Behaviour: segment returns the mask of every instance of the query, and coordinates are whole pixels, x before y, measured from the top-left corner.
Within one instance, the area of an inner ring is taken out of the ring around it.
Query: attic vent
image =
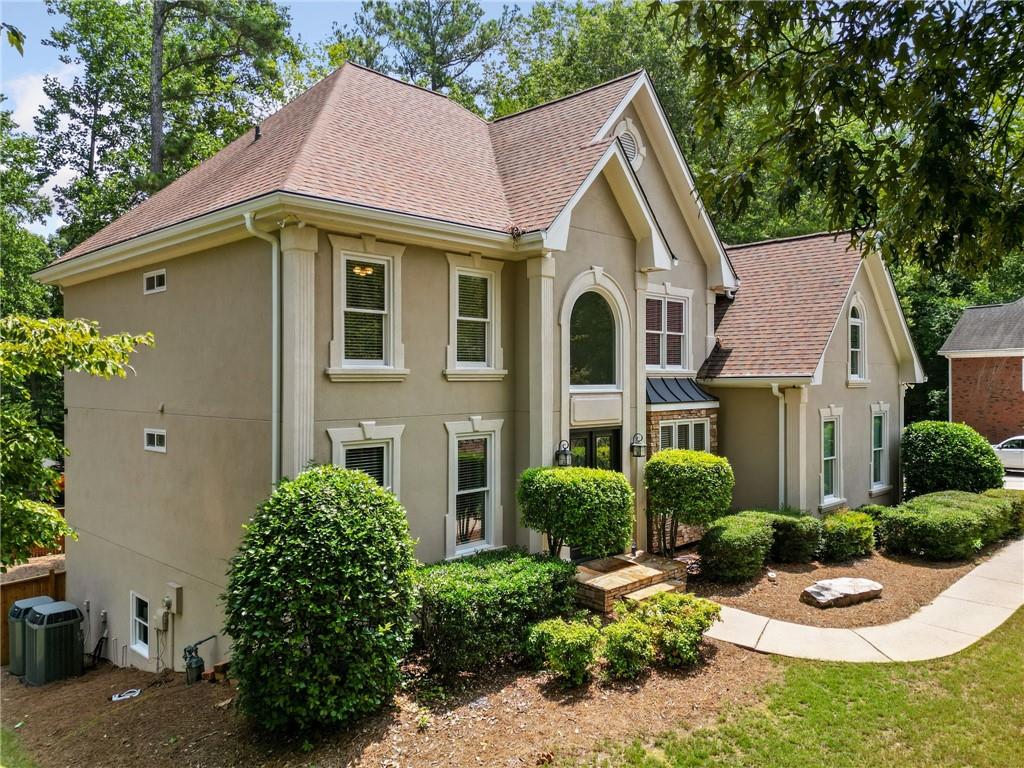
[[[627,117],[617,125],[614,134],[618,138],[624,153],[634,170],[639,169],[646,154],[646,149],[631,119]]]

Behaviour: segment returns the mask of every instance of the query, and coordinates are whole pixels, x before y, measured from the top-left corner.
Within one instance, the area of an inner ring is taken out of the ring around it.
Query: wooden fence
[[[8,616],[10,609],[15,601],[32,597],[47,595],[58,601],[65,599],[66,572],[62,571],[57,572],[51,569],[49,573],[34,577],[10,582],[0,585],[0,605],[3,611],[0,620],[0,662],[5,667],[9,661]]]

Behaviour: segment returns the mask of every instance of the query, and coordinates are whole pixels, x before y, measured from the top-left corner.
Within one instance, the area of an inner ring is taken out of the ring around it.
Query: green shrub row
[[[502,660],[521,654],[530,626],[542,620],[568,613],[574,607],[575,587],[575,567],[570,563],[546,556],[529,555],[518,550],[498,550],[419,568],[415,574],[420,603],[419,641],[434,670],[444,676],[463,671],[479,671],[489,669]]]
[[[701,557],[701,572],[712,580],[722,582],[740,582],[749,580],[757,576],[767,559],[773,544],[772,526],[764,516],[755,514],[749,515],[738,514],[719,518],[706,531],[698,546],[698,550]]]
[[[770,510],[758,510],[739,512],[741,516],[763,520],[772,527],[772,544],[769,556],[770,561],[783,563],[798,562],[810,562],[817,557],[822,535],[822,524],[819,519],[795,510],[783,509],[778,511]]]
[[[579,685],[589,678],[599,658],[603,659],[607,675],[614,679],[635,679],[657,662],[674,668],[699,662],[699,649],[705,631],[719,618],[720,608],[712,602],[685,593],[662,593],[643,601],[625,601],[617,605],[614,612],[616,620],[599,630],[599,621],[553,619],[538,623],[531,629],[527,642],[527,655],[570,685]]]
[[[870,555],[875,546],[875,522],[870,515],[861,511],[846,511],[826,516],[823,521],[820,555],[825,562],[842,562]]]
[[[587,557],[599,557],[622,553],[629,546],[633,533],[634,493],[628,479],[620,472],[580,467],[563,468],[553,467],[528,468],[521,474],[517,490],[517,499],[522,512],[522,522],[525,527],[542,532],[547,538],[550,555],[557,556],[564,545],[576,548]]]
[[[977,494],[960,491],[945,491],[919,496],[897,507],[888,509],[880,515],[879,538],[885,548],[894,553],[909,554],[932,560],[958,560],[970,558],[981,548],[1006,536],[1024,530],[1024,493],[1016,494],[998,489],[982,494]]]

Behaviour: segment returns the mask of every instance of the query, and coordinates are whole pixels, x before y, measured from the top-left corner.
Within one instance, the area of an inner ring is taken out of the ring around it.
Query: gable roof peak
[[[647,74],[645,69],[641,68],[636,70],[572,93],[499,117],[492,120],[492,125],[555,105],[568,100],[576,98],[597,90],[613,85],[622,81],[638,77]]]

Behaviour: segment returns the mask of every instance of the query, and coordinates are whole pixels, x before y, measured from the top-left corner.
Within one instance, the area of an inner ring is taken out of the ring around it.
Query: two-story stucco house
[[[540,549],[540,539],[519,525],[513,486],[522,468],[552,463],[561,445],[580,464],[621,469],[637,489],[636,541],[645,547],[644,457],[633,457],[630,443],[642,442],[647,452],[669,445],[723,451],[736,466],[738,506],[787,504],[813,511],[894,498],[903,390],[922,377],[887,272],[876,256],[863,260],[844,237],[818,236],[725,249],[718,238],[646,74],[638,73],[491,123],[443,97],[349,63],[207,161],[57,260],[39,276],[63,290],[66,315],[97,319],[105,330],[153,331],[157,345],[136,355],[137,375],[110,383],[72,374],[67,380],[67,514],[80,539],[68,544],[69,598],[87,606],[92,640],[106,628],[110,659],[147,668],[174,665],[184,644],[219,632],[226,565],[247,520],[275,482],[319,461],[362,469],[399,495],[425,562],[508,544]],[[207,656],[225,657],[230,640],[220,636]]]

